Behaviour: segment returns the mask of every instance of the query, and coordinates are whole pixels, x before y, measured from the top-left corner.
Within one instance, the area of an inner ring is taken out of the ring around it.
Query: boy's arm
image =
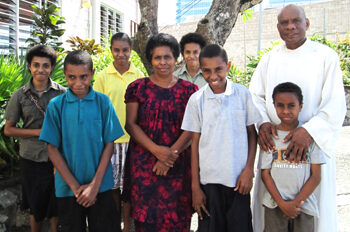
[[[172,167],[178,156],[178,154],[172,151],[169,147],[163,146],[158,145],[151,140],[145,133],[137,123],[137,116],[139,104],[135,102],[131,102],[126,104],[126,123],[125,128],[127,132],[131,135],[132,139],[152,153],[159,160],[169,167]]]
[[[305,201],[313,192],[320,183],[321,179],[321,164],[311,164],[311,175],[307,181],[306,181],[301,190],[297,195],[294,200],[294,201],[298,202]]]
[[[205,206],[206,202],[206,197],[200,187],[199,170],[199,151],[198,147],[199,145],[199,141],[201,134],[196,132],[192,132],[191,157],[191,162],[192,184],[192,206],[198,214],[201,221],[203,218],[201,210],[203,210],[209,217],[210,215],[208,211]]]
[[[102,153],[100,161],[96,172],[94,177],[90,183],[86,185],[81,186],[79,189],[81,192],[77,199],[77,202],[81,205],[85,207],[88,207],[94,204],[102,181],[104,177],[106,171],[110,162],[113,151],[113,141],[106,144]]]
[[[71,189],[73,192],[76,198],[80,195],[81,191],[79,191],[80,185],[72,174],[68,167],[66,162],[63,158],[61,154],[55,146],[51,144],[48,144],[48,155],[54,166],[59,173],[63,179]]]
[[[244,169],[240,175],[237,181],[236,188],[235,186],[234,191],[238,190],[240,194],[248,194],[250,191],[253,185],[254,169],[254,164],[256,152],[257,142],[257,134],[254,125],[250,125],[245,128],[247,128],[248,144],[248,156],[245,168]]]
[[[300,213],[300,207],[304,202],[305,201],[296,202],[295,200],[293,201],[285,201],[280,194],[270,173],[270,169],[262,169],[261,172],[261,176],[264,183],[267,189],[270,194],[282,211],[287,218],[293,219],[299,215]]]
[[[4,134],[9,137],[16,137],[23,138],[36,137],[40,136],[41,129],[28,129],[20,128],[16,127],[16,123],[11,121],[8,121],[8,119],[5,123],[4,130]]]
[[[170,148],[171,150],[176,152],[178,154],[182,152],[187,148],[188,148],[191,143],[192,133],[193,132],[187,131],[183,131],[179,138],[176,141]]]

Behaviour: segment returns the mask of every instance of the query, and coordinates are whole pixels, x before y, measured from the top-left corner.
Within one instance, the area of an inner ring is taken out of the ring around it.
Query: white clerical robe
[[[271,122],[276,125],[280,123],[273,105],[272,94],[274,87],[280,83],[287,82],[292,82],[296,84],[301,88],[304,99],[302,111],[299,115],[299,121],[303,122],[303,126],[313,138],[318,145],[327,155],[327,164],[322,166],[322,178],[320,186],[317,190],[320,195],[319,207],[320,211],[320,217],[315,220],[315,231],[322,232],[337,231],[336,191],[335,158],[333,154],[333,150],[344,119],[346,109],[344,89],[338,55],[335,51],[328,47],[319,43],[307,40],[304,44],[298,48],[294,50],[287,49],[285,45],[278,46],[263,56],[252,78],[249,88],[253,95],[253,99],[260,111],[263,119],[258,125],[259,126],[264,122]],[[257,232],[263,231],[263,208],[261,204],[261,198],[263,191],[266,191],[265,187],[261,180],[259,165],[258,162],[258,171],[253,196],[253,215],[254,231]]]

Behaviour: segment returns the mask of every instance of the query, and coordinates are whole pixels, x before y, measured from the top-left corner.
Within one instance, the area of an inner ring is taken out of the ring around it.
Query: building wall
[[[122,31],[130,35],[130,20],[139,23],[140,19],[140,12],[138,2],[137,0],[130,0],[126,1],[122,0],[90,0],[91,4],[91,8],[81,8],[81,0],[76,0],[74,1],[62,1],[61,10],[62,14],[66,19],[66,23],[63,25],[66,30],[65,34],[62,37],[62,41],[64,42],[71,36],[78,36],[84,39],[90,39],[94,38],[98,44],[100,41],[100,9],[101,5],[105,6],[112,9],[120,14],[122,19]],[[68,48],[68,44],[64,44],[67,48]]]
[[[315,34],[323,35],[325,30],[326,37],[335,42],[338,34],[342,39],[350,29],[350,0],[334,0],[325,2],[305,4],[301,5],[305,10],[307,16],[310,20],[310,27],[307,32],[307,36],[311,36]],[[253,18],[243,24],[241,17],[238,18],[236,24],[226,42],[224,46],[228,54],[230,60],[232,60],[234,64],[244,69],[245,65],[246,55],[256,55],[258,46],[258,36],[259,12],[253,12]],[[281,9],[267,9],[263,11],[262,22],[261,45],[262,50],[271,46],[271,41],[280,41],[279,35],[276,27],[277,21],[277,15]],[[162,29],[162,32],[173,34],[178,40],[183,35],[189,32],[193,32],[197,27],[196,22],[192,23],[185,23],[166,27]]]

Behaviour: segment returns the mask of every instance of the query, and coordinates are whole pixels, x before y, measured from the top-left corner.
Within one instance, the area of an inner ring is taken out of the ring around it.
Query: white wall
[[[64,42],[71,36],[78,36],[84,39],[89,38],[89,30],[91,30],[91,25],[89,25],[89,21],[88,18],[89,12],[88,14],[89,9],[87,9],[81,8],[81,1],[79,0],[71,0],[73,1],[66,0],[62,0],[61,3],[61,15],[66,18],[65,19],[66,23],[62,25],[64,29],[66,29],[65,33],[64,34],[61,38],[64,43],[64,47],[66,48],[70,47]]]
[[[130,22],[131,20],[139,23],[140,19],[140,12],[138,2],[137,0],[90,0],[91,4],[91,8],[81,8],[81,0],[61,0],[61,15],[66,18],[66,22],[63,27],[67,30],[62,37],[62,42],[64,42],[71,36],[78,36],[84,39],[90,39],[94,38],[98,44],[100,41],[100,8],[101,4],[110,8],[111,8],[121,14],[123,32],[130,34]],[[69,48],[69,44],[64,43],[64,48]]]

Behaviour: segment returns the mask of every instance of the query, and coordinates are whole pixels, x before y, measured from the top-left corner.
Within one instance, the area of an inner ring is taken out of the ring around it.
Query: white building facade
[[[78,36],[83,39],[95,39],[96,43],[101,43],[101,39],[117,32],[125,32],[130,36],[134,36],[137,30],[137,26],[140,20],[140,12],[138,0],[47,0],[0,0],[0,54],[21,54],[22,50],[27,48],[25,41],[30,35],[32,28],[33,20],[30,19],[33,14],[31,7],[32,3],[39,6],[46,2],[55,4],[61,8],[59,14],[65,18],[65,23],[60,26],[66,30],[60,39],[64,47],[68,49],[69,45],[65,41],[71,37]]]

